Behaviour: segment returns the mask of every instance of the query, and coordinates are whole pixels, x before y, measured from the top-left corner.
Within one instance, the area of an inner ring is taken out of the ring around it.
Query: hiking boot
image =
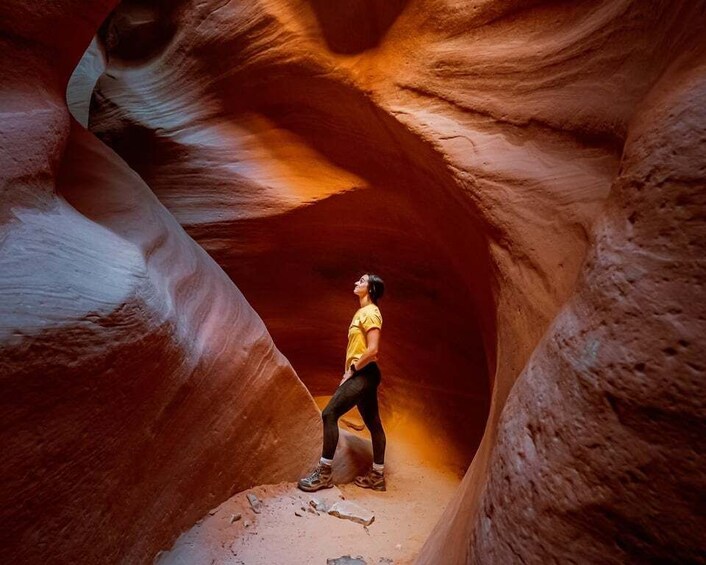
[[[332,467],[321,463],[307,476],[298,481],[298,488],[305,491],[310,492],[325,488],[330,488],[334,486],[332,480]]]
[[[356,477],[354,483],[361,488],[369,488],[378,491],[386,491],[386,486],[384,474],[371,468],[366,475]]]

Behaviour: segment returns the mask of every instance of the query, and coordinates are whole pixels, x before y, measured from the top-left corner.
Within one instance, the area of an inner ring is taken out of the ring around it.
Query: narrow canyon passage
[[[340,257],[349,257],[350,264],[384,273],[388,286],[380,305],[385,319],[379,364],[384,375],[380,389],[381,414],[388,438],[386,459],[387,493],[370,493],[352,485],[353,476],[364,473],[372,461],[369,436],[355,408],[338,422],[344,431],[334,462],[334,480],[346,498],[375,513],[375,522],[366,528],[326,514],[297,516],[295,512],[318,494],[299,492],[294,482],[256,487],[235,496],[182,535],[171,550],[159,558],[159,563],[314,563],[348,554],[365,556],[367,562],[411,563],[456,490],[473,456],[485,426],[490,400],[490,384],[479,320],[473,308],[473,299],[440,245],[454,215],[446,214],[447,225],[430,230],[428,218],[394,193],[364,189],[336,195],[281,216],[187,228],[237,282],[240,289],[264,321],[278,348],[285,354],[322,409],[340,381],[348,323],[358,304],[351,287],[359,272],[341,272]],[[253,513],[244,494],[255,493],[265,505],[261,514]],[[366,209],[373,200],[378,220],[374,225],[365,225]],[[476,277],[484,269],[475,268],[476,288],[491,286]],[[240,512],[244,519],[230,523],[230,517]],[[458,233],[457,246],[465,241]]]
[[[379,565],[501,565],[559,563],[706,563],[704,506],[694,493],[706,492],[706,373],[703,337],[706,333],[706,201],[706,0],[345,0],[6,0],[0,3],[0,495],[1,563],[230,563],[236,565],[315,563],[348,555]],[[383,276],[380,409],[387,435],[388,492],[370,492],[350,484],[370,463],[370,440],[355,411],[343,417],[333,477],[336,488],[307,495],[294,487],[321,455],[321,410],[340,381],[349,322],[358,305],[353,282],[369,271]],[[352,501],[376,517],[368,526],[333,515]]]
[[[367,430],[353,430],[364,427],[355,409],[341,419],[340,426],[346,431],[334,461],[334,480],[347,498],[374,512],[375,522],[367,530],[328,515],[298,517],[293,512],[312,498],[291,483],[248,489],[262,498],[265,509],[261,515],[252,514],[241,493],[184,535],[162,560],[166,563],[191,562],[240,563],[309,563],[349,554],[365,555],[369,564],[386,557],[397,563],[411,563],[454,493],[474,454],[486,422],[490,400],[490,382],[479,318],[468,288],[445,249],[444,238],[454,227],[454,213],[445,214],[446,225],[434,225],[431,206],[421,212],[393,192],[370,189],[352,190],[284,214],[218,225],[189,226],[189,231],[227,271],[265,323],[276,345],[286,356],[322,409],[340,381],[348,323],[358,304],[352,292],[353,280],[363,271],[341,272],[341,257],[347,257],[350,264],[384,274],[388,287],[380,305],[385,319],[379,364],[383,373],[380,395],[381,414],[388,438],[386,473],[389,487],[386,493],[366,493],[351,483],[354,476],[365,472],[372,459]],[[475,288],[489,288],[490,282],[479,277],[490,272],[482,265],[480,248],[473,248],[474,268],[466,268]],[[228,520],[241,507],[251,526]],[[479,244],[455,233],[457,249]],[[374,204],[377,222],[366,225],[366,210]]]
[[[331,394],[341,370],[348,323],[357,306],[350,285],[364,272],[377,272],[387,281],[387,296],[382,305],[386,321],[380,359],[384,382],[381,395],[383,417],[406,422],[422,441],[438,441],[448,446],[455,466],[468,467],[482,436],[488,414],[496,348],[494,278],[488,238],[472,202],[457,195],[458,187],[442,153],[337,73],[320,73],[324,60],[285,59],[277,74],[250,64],[251,48],[237,33],[199,49],[190,46],[183,64],[210,80],[198,85],[186,73],[173,74],[167,67],[126,56],[119,46],[137,32],[130,2],[119,8],[105,27],[114,30],[106,52],[111,63],[98,81],[90,114],[90,129],[136,170],[185,229],[223,268],[263,320],[275,342],[313,395]],[[177,42],[196,40],[202,29],[187,29]],[[229,67],[214,54],[228,52]],[[266,28],[278,27],[262,14]]]
[[[394,551],[396,559],[412,559],[431,530],[472,459],[483,432],[489,408],[495,344],[491,270],[486,238],[468,220],[468,203],[454,196],[453,183],[439,154],[352,89],[334,80],[319,80],[294,64],[287,97],[278,95],[276,84],[258,92],[248,91],[250,80],[239,77],[240,93],[232,94],[233,85],[215,90],[226,110],[222,119],[187,125],[188,114],[182,114],[179,124],[156,127],[148,116],[156,109],[155,102],[121,99],[119,77],[128,81],[139,44],[133,44],[129,56],[118,47],[121,32],[130,35],[131,3],[124,3],[109,22],[119,28],[107,43],[109,66],[99,80],[88,120],[92,129],[136,170],[192,237],[218,262],[262,319],[274,341],[318,402],[334,391],[340,377],[348,323],[357,306],[350,290],[353,279],[366,271],[381,273],[387,282],[387,296],[383,303],[385,327],[380,359],[383,376],[380,397],[382,419],[388,434],[390,491],[377,502],[378,524],[388,522],[383,532],[399,531],[404,552]],[[369,446],[351,431],[337,456],[334,478],[343,486],[370,464]],[[94,42],[79,67],[69,91],[92,84],[105,59]],[[255,552],[264,559],[276,555],[275,535],[265,536]],[[347,100],[348,115],[336,105],[311,106],[305,99],[314,92],[323,100]],[[311,552],[320,539],[301,539],[307,532],[298,532],[302,550]],[[146,119],[142,126],[116,117],[126,111]],[[74,110],[77,115],[89,106],[74,93]],[[328,131],[317,124],[336,119],[342,127]],[[408,508],[419,508],[421,518],[407,522]],[[321,435],[301,439],[315,445]],[[377,535],[376,544],[390,542]],[[299,524],[289,516],[294,532]]]

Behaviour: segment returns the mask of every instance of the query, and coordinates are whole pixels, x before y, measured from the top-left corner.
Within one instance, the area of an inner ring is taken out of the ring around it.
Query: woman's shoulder
[[[362,311],[370,315],[374,315],[379,317],[382,318],[382,315],[380,310],[378,306],[374,304],[370,304],[361,309]]]
[[[378,306],[374,304],[369,304],[358,309],[354,315],[354,320],[359,317],[376,316],[382,318],[382,314]]]

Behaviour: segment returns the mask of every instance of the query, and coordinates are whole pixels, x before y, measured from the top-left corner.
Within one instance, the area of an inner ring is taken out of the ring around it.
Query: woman
[[[379,415],[377,395],[377,389],[381,379],[380,371],[376,363],[382,323],[382,317],[377,303],[384,293],[384,281],[374,274],[364,274],[356,283],[354,292],[359,298],[360,307],[354,315],[348,331],[348,345],[346,355],[345,372],[335,393],[322,413],[324,436],[322,456],[316,469],[298,482],[299,488],[309,492],[332,487],[332,463],[339,435],[338,426],[338,419],[353,407],[357,406],[371,434],[373,447],[373,465],[365,476],[360,476],[355,479],[355,484],[361,487],[382,491],[386,490],[384,474],[384,457],[386,438]]]

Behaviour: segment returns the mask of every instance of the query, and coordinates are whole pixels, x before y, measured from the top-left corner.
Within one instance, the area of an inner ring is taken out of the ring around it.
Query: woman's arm
[[[356,370],[360,370],[375,358],[378,352],[378,349],[380,337],[380,328],[371,328],[366,334],[367,349],[355,363]],[[349,367],[343,376],[339,386],[345,382],[349,378],[354,374]]]
[[[378,328],[371,328],[366,334],[366,338],[367,346],[366,350],[355,364],[356,370],[360,370],[365,366],[376,358],[378,351],[381,330]]]

